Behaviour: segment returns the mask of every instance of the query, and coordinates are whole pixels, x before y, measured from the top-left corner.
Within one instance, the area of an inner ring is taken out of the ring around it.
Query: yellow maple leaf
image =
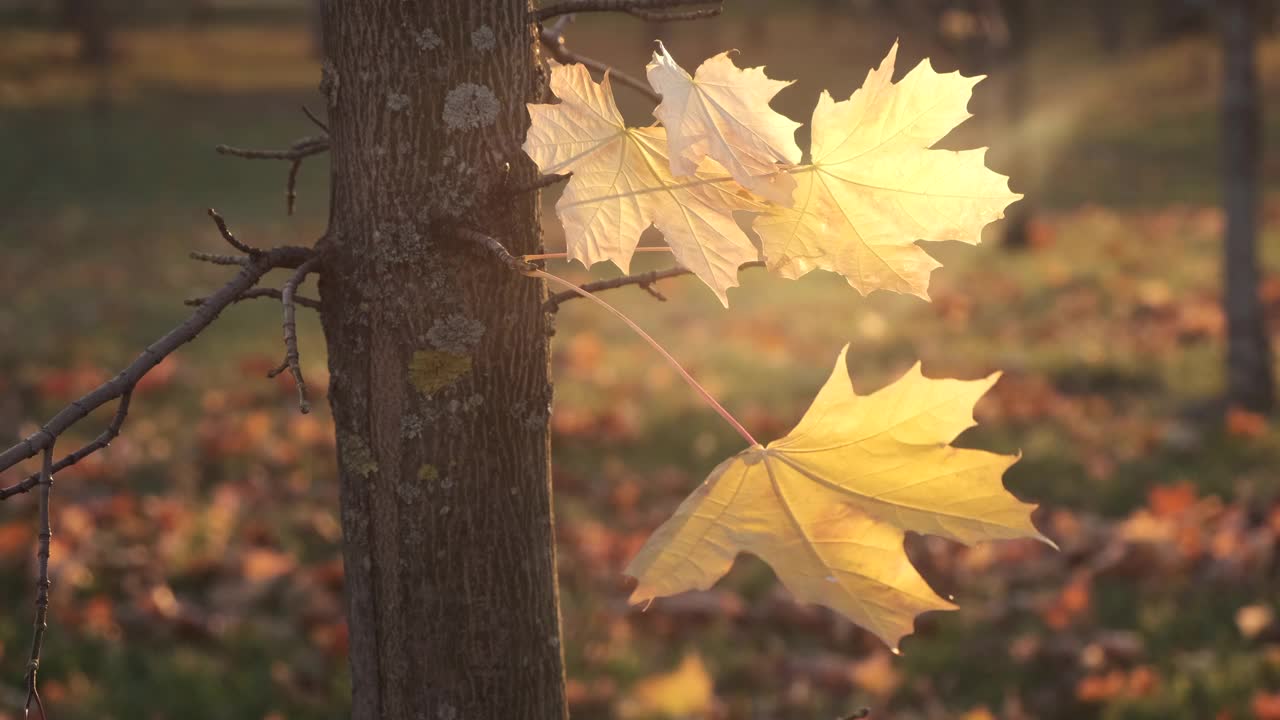
[[[733,211],[762,208],[714,159],[705,159],[694,174],[678,179],[671,173],[666,134],[662,127],[627,128],[615,104],[608,76],[597,84],[583,65],[553,65],[550,85],[560,104],[529,104],[532,121],[523,148],[543,173],[574,173],[555,209],[565,229],[567,254],[588,266],[610,259],[626,273],[642,232],[652,224],[662,232],[677,261],[707,283],[727,307],[727,289],[738,285],[737,272],[743,263],[759,259],[759,252],[733,218]]]
[[[692,718],[709,716],[715,704],[714,683],[701,656],[696,653],[688,653],[677,668],[667,673],[658,674],[639,681],[617,705],[616,715],[623,720],[639,720],[647,718]]]
[[[768,104],[777,93],[793,83],[769,79],[762,68],[739,69],[725,51],[703,62],[692,77],[672,59],[660,42],[646,70],[649,83],[663,98],[653,113],[667,129],[672,173],[680,177],[694,173],[703,158],[710,156],[723,165],[736,180],[751,191],[771,201],[790,206],[796,181],[780,169],[778,163],[793,165],[801,161],[801,152],[793,137],[800,124],[772,110]]]
[[[956,240],[977,245],[984,225],[1002,217],[1005,207],[1022,196],[1009,191],[1007,178],[984,167],[985,148],[959,152],[930,148],[970,115],[966,109],[973,87],[982,77],[965,78],[957,73],[936,73],[926,59],[895,85],[892,81],[897,49],[896,42],[879,68],[870,71],[862,87],[847,100],[836,102],[824,91],[812,115],[812,164],[791,171],[797,183],[792,207],[778,206],[754,221],[770,269],[786,277],[797,278],[816,268],[838,272],[863,295],[880,288],[927,298],[929,275],[939,264],[914,243],[918,240]]]
[[[720,464],[646,543],[624,572],[638,579],[632,603],[695,589],[707,589],[729,569],[738,553],[747,551],[765,560],[797,598],[836,609],[895,649],[901,637],[911,632],[917,614],[955,607],[934,593],[912,566],[903,549],[905,531],[938,535],[965,543],[996,539],[1035,538],[1048,542],[1031,523],[1032,505],[1021,502],[1003,488],[1001,476],[1018,458],[951,446],[952,439],[973,424],[972,407],[998,378],[998,373],[977,381],[927,379],[916,364],[904,377],[866,397],[855,394],[846,367],[845,346],[830,377],[801,421],[788,435],[763,447],[756,445]]]

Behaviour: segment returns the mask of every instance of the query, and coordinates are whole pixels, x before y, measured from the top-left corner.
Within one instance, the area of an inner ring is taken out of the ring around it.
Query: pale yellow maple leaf
[[[763,447],[756,445],[720,464],[646,543],[624,572],[638,579],[632,603],[710,586],[729,569],[738,553],[747,552],[764,559],[798,599],[834,608],[896,649],[901,637],[911,632],[918,613],[955,608],[933,592],[911,564],[902,548],[905,531],[937,535],[965,543],[996,539],[1043,538],[1031,522],[1032,505],[1021,502],[1003,488],[1002,475],[1018,458],[951,446],[951,440],[973,424],[972,407],[999,376],[973,381],[927,379],[916,364],[904,377],[866,397],[855,394],[846,367],[845,346],[830,377],[801,421],[788,435]]]
[[[677,176],[691,175],[705,156],[715,158],[741,185],[769,200],[789,207],[796,182],[778,164],[793,165],[801,161],[801,152],[793,137],[800,124],[771,109],[769,103],[777,93],[793,83],[769,79],[761,67],[745,69],[736,67],[726,51],[703,62],[692,77],[672,59],[660,42],[646,70],[649,83],[663,98],[653,113],[667,130],[672,172]]]
[[[836,102],[824,91],[812,115],[812,164],[793,170],[797,184],[792,207],[780,206],[755,219],[753,227],[760,236],[769,269],[794,279],[816,268],[838,272],[863,294],[882,289],[927,297],[929,275],[939,264],[914,242],[918,240],[956,240],[977,245],[984,226],[1002,217],[1005,207],[1022,196],[1009,191],[1007,178],[984,167],[985,148],[958,152],[930,148],[970,115],[966,108],[974,86],[982,77],[963,77],[957,72],[937,73],[926,59],[895,85],[892,81],[897,49],[896,42],[879,68],[869,72],[864,85],[847,100]]]
[[[608,76],[597,84],[583,65],[553,65],[550,86],[561,103],[528,105],[532,121],[523,148],[543,173],[574,173],[555,208],[565,230],[567,255],[589,266],[608,259],[626,272],[641,235],[652,224],[662,232],[677,262],[699,276],[727,306],[727,288],[738,285],[737,274],[741,264],[759,259],[759,252],[733,218],[734,210],[757,210],[762,207],[712,159],[705,159],[694,174],[677,179],[670,171],[665,130],[661,127],[627,128],[615,104]]]

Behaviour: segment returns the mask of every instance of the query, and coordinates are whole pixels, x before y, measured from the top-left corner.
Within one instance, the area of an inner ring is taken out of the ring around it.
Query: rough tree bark
[[[536,194],[509,195],[503,185],[531,182],[534,170],[517,149],[527,125],[526,102],[539,100],[545,81],[536,61],[537,40],[525,0],[329,0],[322,5],[323,76],[332,140],[331,224],[319,247],[324,269],[320,288],[331,375],[330,397],[338,439],[355,719],[561,718],[566,716],[549,480],[549,377],[545,287],[474,250],[458,228],[471,226],[501,238],[513,254],[536,252],[541,242]]]
[[[1222,110],[1223,196],[1226,225],[1224,251],[1224,301],[1227,323],[1227,403],[1255,411],[1269,411],[1274,405],[1274,386],[1272,372],[1272,353],[1259,291],[1258,225],[1261,146],[1260,121],[1261,110],[1256,62],[1256,0],[1219,0],[1224,63]]]

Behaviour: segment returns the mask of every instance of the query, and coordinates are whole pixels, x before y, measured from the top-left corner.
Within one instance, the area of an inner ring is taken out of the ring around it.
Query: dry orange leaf
[[[938,535],[965,543],[996,539],[1035,538],[1048,542],[1030,522],[1033,505],[1022,503],[1004,489],[1001,475],[1018,457],[953,447],[950,442],[973,423],[972,407],[997,379],[997,375],[975,381],[925,379],[918,363],[903,378],[868,396],[855,394],[845,364],[846,347],[811,407],[790,434],[763,447],[756,445],[720,464],[651,537],[625,571],[639,581],[630,601],[640,602],[693,589],[706,589],[726,573],[740,551],[762,557],[797,598],[831,607],[873,633],[894,649],[922,612],[955,608],[931,590],[908,560],[903,547],[905,531]]]
[[[1264,437],[1268,431],[1268,420],[1264,415],[1237,407],[1230,407],[1226,414],[1226,427],[1229,434],[1239,437],[1253,439]]]

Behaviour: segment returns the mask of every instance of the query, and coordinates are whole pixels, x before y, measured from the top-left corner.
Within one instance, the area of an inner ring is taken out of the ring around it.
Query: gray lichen
[[[480,27],[471,33],[471,42],[474,49],[481,52],[487,52],[492,50],[496,45],[496,38],[492,29],[489,26],[485,25]]]
[[[432,50],[438,47],[441,43],[440,37],[432,30],[428,28],[418,33],[414,34],[414,39],[419,48],[424,51]]]
[[[392,91],[387,94],[387,108],[394,112],[398,112],[406,110],[410,105],[410,98],[406,95]]]
[[[424,428],[424,424],[422,418],[414,414],[410,413],[403,416],[401,420],[401,433],[402,437],[409,440],[416,439],[421,436]]]
[[[454,130],[474,129],[492,125],[496,120],[500,107],[500,103],[490,88],[465,81],[453,89],[446,95],[442,117],[447,127]]]
[[[434,347],[443,351],[462,354],[470,352],[478,345],[485,332],[485,326],[478,321],[461,314],[456,314],[436,320],[426,334],[427,341]]]
[[[413,482],[409,481],[401,481],[396,486],[397,494],[401,501],[407,504],[414,504],[423,497],[423,491],[421,487]]]

